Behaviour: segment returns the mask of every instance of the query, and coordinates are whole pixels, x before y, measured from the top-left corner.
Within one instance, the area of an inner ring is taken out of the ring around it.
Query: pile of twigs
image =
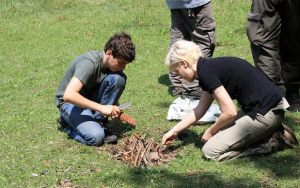
[[[123,139],[123,143],[119,145],[113,145],[110,149],[110,153],[112,154],[113,158],[122,162],[135,166],[150,166],[163,164],[171,161],[175,159],[175,154],[178,152],[174,151],[171,151],[170,148],[162,146],[161,144],[155,143],[154,142],[154,138],[147,140],[144,139],[145,135],[144,135],[140,137],[134,134],[133,135],[133,136],[129,138],[130,137]]]

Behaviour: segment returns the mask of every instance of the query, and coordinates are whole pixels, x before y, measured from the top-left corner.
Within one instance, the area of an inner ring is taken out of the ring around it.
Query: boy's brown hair
[[[106,44],[104,49],[105,53],[107,50],[111,50],[112,52],[113,57],[116,58],[124,59],[125,61],[132,62],[135,58],[135,46],[132,41],[130,35],[127,34],[123,32],[119,33],[118,33],[112,36]]]

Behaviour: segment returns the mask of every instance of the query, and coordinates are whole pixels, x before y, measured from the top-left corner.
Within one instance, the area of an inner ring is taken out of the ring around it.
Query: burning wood
[[[145,135],[144,135],[140,137],[134,134],[132,137],[123,139],[124,143],[119,145],[115,145],[111,146],[110,151],[109,151],[112,155],[113,158],[122,162],[135,166],[148,166],[159,165],[164,164],[171,161],[175,159],[175,154],[177,153],[176,151],[172,151],[170,147],[165,147],[160,144],[156,143],[154,143],[154,138],[147,140],[144,139]]]

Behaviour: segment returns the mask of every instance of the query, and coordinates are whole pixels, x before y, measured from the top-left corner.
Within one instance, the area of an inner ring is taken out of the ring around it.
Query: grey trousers
[[[199,47],[206,58],[212,57],[216,42],[215,31],[215,21],[212,7],[211,2],[202,6],[191,9],[194,13],[194,18],[189,18],[188,9],[171,9],[171,39],[170,46],[179,40],[186,40],[195,42]],[[194,98],[200,98],[202,91],[198,84],[198,79],[191,83],[179,78],[178,74],[170,72],[169,77],[171,82],[171,86],[173,94],[174,95],[192,96]]]
[[[267,75],[271,81],[272,81],[280,87],[285,87],[289,90],[294,91],[299,91],[300,85],[300,0],[252,0],[252,7],[248,14],[247,33],[248,38],[251,44],[251,48],[255,66]]]
[[[241,110],[239,110],[236,118],[226,127],[220,131],[206,142],[202,149],[203,156],[207,159],[213,159],[217,161],[222,161],[222,160],[239,158],[254,155],[271,153],[277,151],[278,147],[278,142],[272,138],[272,134],[281,126],[284,118],[285,113],[285,109],[289,106],[284,97],[276,107],[272,109],[264,115],[259,114],[253,119],[247,115]]]

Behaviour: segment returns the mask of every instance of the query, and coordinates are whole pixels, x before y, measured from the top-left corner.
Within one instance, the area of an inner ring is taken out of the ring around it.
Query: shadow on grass
[[[242,159],[238,159],[226,162],[229,165],[234,165],[238,167],[243,166],[250,166],[246,164],[251,164],[251,166],[258,170],[263,170],[264,177],[262,177],[262,181],[269,184],[275,184],[277,180],[284,179],[293,179],[297,181],[298,181],[298,186],[300,182],[299,177],[300,177],[299,164],[299,149],[294,150],[296,151],[279,151],[276,153],[268,154],[270,155],[256,156],[249,157]]]
[[[178,168],[179,163],[166,164],[165,166],[153,167],[129,167],[125,170],[121,172],[117,172],[104,179],[103,183],[106,185],[114,185],[110,187],[124,186],[124,184],[129,185],[132,187],[170,187],[174,188],[197,187],[210,187],[208,188],[217,187],[278,187],[278,181],[282,185],[288,185],[291,187],[298,187],[297,182],[300,175],[299,169],[299,159],[293,155],[277,156],[279,155],[269,155],[267,156],[251,157],[218,163],[213,161],[206,161],[204,167],[186,168],[188,169]],[[283,182],[285,178],[293,181],[289,183]],[[261,169],[262,171],[254,176],[254,172]],[[203,163],[203,159],[199,159],[198,163]],[[122,186],[115,182],[123,182]],[[219,165],[222,170],[222,171],[217,170]],[[228,178],[228,173],[231,173],[230,178]],[[223,168],[228,165],[227,170]],[[211,166],[217,167],[212,169]],[[198,161],[194,161],[195,165]]]
[[[109,185],[117,186],[131,185],[131,187],[170,187],[174,188],[197,187],[265,187],[277,187],[279,180],[286,179],[293,180],[289,185],[294,186],[300,176],[299,166],[300,150],[297,145],[294,150],[289,150],[268,155],[260,156],[256,156],[233,160],[220,163],[212,161],[206,161],[201,158],[194,163],[204,163],[203,168],[187,169],[178,168],[176,165],[181,165],[177,162],[173,162],[164,166],[154,167],[136,167],[127,166],[126,171],[113,173],[111,176],[104,179],[104,184]],[[182,150],[183,146],[193,144],[200,149],[203,147],[204,143],[201,142],[201,138],[204,132],[197,134],[194,130],[187,129],[178,135],[177,142],[173,145],[172,150]],[[233,174],[229,179],[227,175],[220,172],[214,168],[210,168],[211,165],[217,167],[219,164],[222,172],[227,173],[223,166],[228,166],[229,170],[228,172]],[[252,174],[256,171],[261,169],[261,173],[254,176]],[[115,182],[121,182],[124,184],[120,185]],[[281,185],[286,184],[281,181]],[[112,180],[118,180],[113,183]],[[177,172],[173,170],[179,170]]]
[[[163,169],[147,168],[130,168],[126,171],[116,173],[104,180],[104,184],[113,184],[112,180],[129,184],[133,187],[162,187],[166,188],[170,187],[175,188],[210,187],[208,188],[221,187],[259,187],[263,184],[254,180],[251,177],[247,178],[243,178],[233,177],[229,179],[224,176],[223,174],[214,172],[213,173],[201,168],[199,169],[187,169],[186,171],[181,169],[180,172],[175,172],[172,170],[172,166],[167,166]],[[122,186],[114,182],[114,187]]]
[[[180,145],[183,146],[191,144],[192,144],[196,145],[194,146],[200,149],[203,147],[204,143],[202,142],[201,141],[202,136],[204,133],[204,132],[200,134],[198,134],[195,132],[189,129],[187,129],[178,134],[177,138],[175,139],[181,141]]]
[[[182,150],[180,149],[184,147],[183,146],[194,144],[195,147],[201,149],[205,143],[201,142],[202,134],[203,136],[204,132],[202,132],[199,134],[194,131],[191,129],[185,129],[184,131],[180,132],[174,140],[173,143],[172,148],[175,150]],[[156,138],[156,141],[161,142],[161,140],[165,133],[166,133],[170,130],[168,129],[162,129],[160,132],[160,136]],[[174,120],[169,121],[172,122],[178,122],[180,121]],[[196,126],[200,126],[198,125],[193,125]],[[202,123],[201,125],[203,125]]]
[[[256,169],[260,169],[266,172],[271,172],[264,176],[261,181],[268,185],[274,185],[277,183],[274,181],[284,178],[292,178],[299,181],[300,173],[299,169],[300,165],[300,148],[296,145],[294,149],[281,151],[277,151],[277,152],[265,155],[254,155],[249,157],[222,162],[230,166],[234,163],[238,168],[241,166],[249,166],[249,164],[254,165]],[[178,150],[183,146],[191,144],[194,144],[196,148],[202,149],[204,144],[201,140],[201,136],[205,133],[203,132],[199,134],[191,130],[187,129],[178,135],[176,139],[182,142],[176,145],[172,148]],[[256,183],[261,183],[260,181]]]
[[[110,121],[108,127],[118,138],[124,137],[122,136],[127,132],[128,132],[136,128],[136,127],[127,123],[123,122]]]
[[[170,86],[171,83],[169,78],[169,74],[163,74],[165,75],[161,75],[158,79],[158,82],[163,85],[169,86],[168,88],[168,92],[171,96],[172,94],[172,90]]]
[[[171,82],[170,82],[169,78],[169,74],[163,74],[165,75],[161,75],[158,79],[158,82],[163,85],[169,86]]]

